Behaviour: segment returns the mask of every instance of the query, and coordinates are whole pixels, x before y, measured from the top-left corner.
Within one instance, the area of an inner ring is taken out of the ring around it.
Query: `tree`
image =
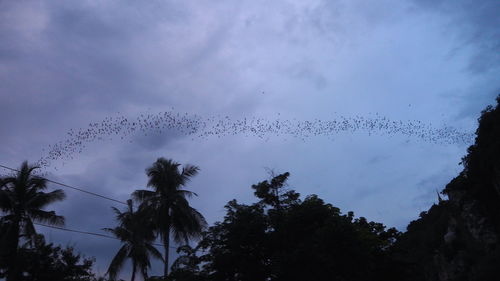
[[[149,178],[147,186],[154,190],[137,190],[133,193],[133,197],[141,203],[141,207],[152,219],[157,233],[159,234],[164,245],[165,252],[164,263],[164,278],[168,276],[168,259],[170,240],[171,232],[175,241],[178,242],[184,241],[186,244],[190,238],[197,238],[205,227],[206,222],[202,214],[190,206],[187,199],[196,194],[192,192],[182,189],[192,177],[198,173],[199,168],[191,165],[185,165],[180,173],[179,168],[180,164],[169,159],[160,158],[150,167],[145,170]]]
[[[147,277],[147,269],[150,268],[150,255],[158,259],[162,259],[161,253],[154,247],[153,242],[155,238],[150,220],[140,211],[134,211],[132,200],[127,200],[127,210],[123,212],[113,207],[112,208],[116,214],[116,219],[119,223],[119,226],[112,228],[105,228],[104,230],[111,233],[116,237],[122,241],[123,245],[112,260],[107,271],[111,280],[115,280],[118,273],[121,269],[126,259],[130,258],[132,262],[132,275],[131,280],[134,281],[137,269],[139,270],[145,280]]]
[[[200,264],[204,263],[203,262],[203,258],[197,256],[196,253],[198,249],[194,249],[188,245],[184,245],[177,248],[178,257],[175,261],[172,266],[172,270],[169,276],[169,280],[182,281],[205,281],[209,279],[204,275],[201,271]]]
[[[293,204],[298,203],[298,199],[301,195],[292,190],[285,189],[286,182],[290,174],[288,172],[278,175],[274,175],[274,172],[271,172],[272,179],[260,182],[256,185],[252,185],[252,189],[255,190],[254,194],[257,198],[261,199],[260,203],[267,205],[274,208],[278,211],[281,211],[283,207],[289,206]]]
[[[263,207],[261,204],[255,204],[249,205],[239,204],[236,200],[232,200],[225,205],[226,213],[223,221],[215,223],[204,235],[198,246],[206,254],[199,259],[203,264],[203,273],[207,276],[206,280],[223,281],[264,281],[269,274],[270,266],[269,242],[267,230],[269,229],[268,220]]]
[[[2,234],[1,240],[4,248],[2,251],[3,258],[8,260],[7,280],[19,280],[22,272],[17,259],[20,241],[25,240],[31,245],[37,235],[33,222],[45,223],[51,225],[55,225],[59,226],[64,225],[64,217],[58,215],[53,211],[42,210],[52,203],[63,200],[66,196],[61,189],[50,192],[44,192],[47,188],[47,179],[33,175],[33,171],[39,167],[29,166],[26,161],[22,163],[19,171],[13,176],[4,177],[0,179],[0,209],[3,215],[0,220],[0,223],[3,229],[0,233]]]
[[[75,281],[95,281],[96,279],[92,270],[94,259],[82,257],[81,255],[76,253],[72,247],[63,248],[59,246],[55,246],[51,243],[47,244],[42,234],[38,234],[35,238],[32,247],[27,245],[20,248],[19,255],[19,261],[23,269],[23,281],[42,281],[46,280],[57,281],[64,281],[68,280]]]
[[[353,212],[343,215],[338,208],[326,203],[316,195],[309,195],[302,201],[296,191],[283,189],[289,174],[285,173],[251,187],[260,201],[250,205],[240,204],[234,199],[225,206],[226,214],[222,222],[218,222],[206,231],[194,251],[187,251],[175,261],[177,281],[205,280],[214,281],[251,281],[340,280],[344,281],[379,280],[398,280],[391,278],[391,269],[388,265],[389,248],[400,234],[396,229],[387,229],[382,224],[368,221],[362,217],[355,220]],[[200,256],[195,256],[198,250],[204,253]]]

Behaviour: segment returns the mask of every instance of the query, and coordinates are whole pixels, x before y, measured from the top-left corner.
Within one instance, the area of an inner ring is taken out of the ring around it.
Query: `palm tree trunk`
[[[136,263],[135,261],[132,261],[133,264],[131,281],[134,281],[135,279],[136,271],[136,266],[137,268]]]
[[[168,267],[169,261],[169,246],[170,238],[169,240],[170,232],[170,226],[168,226],[166,230],[166,232],[164,236],[164,243],[165,255],[164,274],[164,278],[166,279],[168,275],[168,273],[169,265]]]
[[[20,280],[21,274],[18,262],[19,241],[20,231],[20,223],[17,219],[13,224],[14,233],[10,233],[12,241],[11,239],[10,241],[11,245],[9,261],[9,267],[7,275],[7,281],[16,281]]]

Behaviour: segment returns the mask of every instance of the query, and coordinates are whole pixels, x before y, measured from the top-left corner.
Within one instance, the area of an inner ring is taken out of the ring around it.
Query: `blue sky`
[[[142,114],[157,114],[165,111],[196,116],[202,120],[256,118],[264,120],[337,120],[341,117],[353,118],[381,116],[406,122],[417,120],[437,129],[451,127],[463,133],[473,133],[480,113],[499,94],[500,54],[500,5],[498,1],[384,1],[219,1],[0,1],[0,164],[17,168],[23,160],[35,161],[46,155],[50,145],[67,140],[69,130],[85,130],[92,123],[122,116],[134,120]],[[436,193],[462,169],[458,164],[468,148],[466,143],[437,143],[398,133],[357,131],[298,138],[288,134],[267,135],[262,138],[249,134],[200,137],[174,129],[160,132],[127,133],[123,140],[119,137],[88,142],[81,152],[51,162],[45,170],[50,178],[123,200],[134,190],[144,187],[147,179],[143,171],[159,157],[171,158],[179,162],[198,165],[202,171],[188,186],[200,196],[191,202],[211,223],[223,217],[223,204],[234,198],[246,203],[254,200],[250,186],[268,177],[266,169],[291,173],[290,186],[305,195],[314,193],[342,209],[402,229],[438,199]],[[113,225],[113,214],[108,202],[67,190],[67,200],[52,207],[67,217],[67,227],[92,231]],[[119,245],[111,241],[41,229],[52,242],[74,245],[84,253],[97,257],[97,269],[103,273]],[[162,267],[154,266],[153,273],[159,274]]]

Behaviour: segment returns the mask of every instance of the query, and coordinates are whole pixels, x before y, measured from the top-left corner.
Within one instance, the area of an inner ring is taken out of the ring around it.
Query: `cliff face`
[[[438,280],[442,281],[455,280],[499,280],[500,274],[498,267],[500,263],[498,252],[498,245],[499,237],[496,225],[492,219],[485,211],[484,204],[478,199],[467,197],[465,192],[461,191],[448,192],[449,200],[446,204],[449,214],[447,222],[446,230],[442,236],[442,242],[439,248],[434,252],[432,266],[434,266],[437,274],[428,280]]]
[[[500,280],[500,249],[499,245],[500,237],[500,107],[498,103],[496,107],[489,107],[483,112],[479,122],[475,144],[469,147],[467,156],[463,158],[464,171],[449,183],[442,193],[449,195],[447,200],[440,200],[439,204],[432,206],[427,212],[423,212],[419,219],[410,223],[407,232],[402,235],[394,249],[396,259],[401,261],[406,265],[403,279],[410,280],[445,281],[458,280],[477,281]],[[500,97],[496,102],[500,103]]]

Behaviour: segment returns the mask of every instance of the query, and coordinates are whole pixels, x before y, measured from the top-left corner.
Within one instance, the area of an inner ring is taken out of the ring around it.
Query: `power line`
[[[118,200],[102,195],[92,192],[76,187],[70,185],[55,181],[49,179],[41,176],[37,176],[44,179],[54,184],[58,185],[75,190],[84,193],[104,199],[118,203],[122,204],[127,205],[125,202]],[[3,165],[0,164],[0,168],[1,167],[5,169],[17,172],[21,172],[19,170]]]
[[[49,225],[44,224],[40,223],[33,222],[33,224],[49,228],[51,228],[65,231],[70,232],[88,235],[90,235],[117,240],[121,240],[115,237],[103,234],[85,231],[70,229],[62,227],[55,226]],[[164,244],[154,243],[152,244],[156,246],[160,246],[164,247]],[[178,249],[175,247],[170,246],[170,248],[174,249]]]
[[[64,231],[82,234],[88,235],[117,240],[121,240],[115,237],[103,234],[91,232],[77,230],[61,227],[48,225],[34,222],[35,225],[43,226],[44,227],[56,229]],[[118,203],[122,204],[127,205],[127,203],[102,195],[85,190],[59,182],[51,180],[45,177],[39,176],[39,177],[44,179],[49,182],[81,192],[108,200]],[[20,172],[19,170],[0,164],[0,167],[11,171]],[[164,244],[153,243],[153,245],[158,246],[164,247]],[[169,248],[178,249],[175,247],[169,246]]]
[[[102,237],[118,240],[119,240],[118,238],[110,236],[103,234],[96,233],[84,231],[69,229],[61,227],[48,225],[40,223],[33,222],[33,224],[50,228],[52,228],[65,231],[77,233],[89,235],[92,235]]]
[[[49,228],[70,232],[82,234],[95,236],[99,237],[112,239],[117,240],[121,240],[115,237],[103,234],[91,232],[77,230],[65,228],[63,227],[53,226],[40,223],[33,222],[33,224]],[[158,246],[164,247],[166,245],[159,243],[152,243],[153,245]],[[173,249],[177,249],[177,247],[169,246],[169,248]],[[206,252],[204,250],[198,249],[198,251]]]

